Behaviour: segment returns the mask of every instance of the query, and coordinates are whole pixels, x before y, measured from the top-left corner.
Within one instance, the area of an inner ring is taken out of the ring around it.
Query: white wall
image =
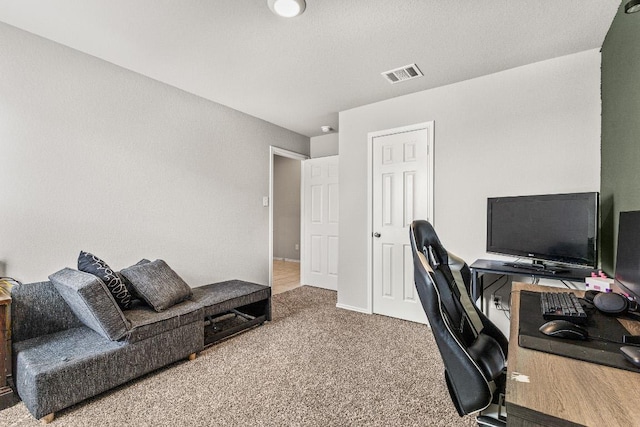
[[[471,263],[478,258],[485,258],[486,220],[486,198],[492,196],[499,196],[599,190],[600,154],[600,56],[599,50],[590,50],[443,87],[412,94],[341,112],[339,141],[341,189],[340,196],[340,249],[338,305],[365,310],[369,309],[367,298],[367,243],[372,230],[367,230],[367,133],[428,121],[435,120],[435,212],[434,225],[445,247]]]
[[[0,23],[0,159],[0,261],[6,263],[6,274],[24,281],[44,280],[50,274],[66,266],[74,267],[80,250],[92,251],[119,270],[143,258],[163,258],[192,286],[234,278],[267,284],[269,271],[268,208],[262,207],[262,197],[269,194],[270,144],[308,155],[308,138],[49,41]]]
[[[315,158],[331,156],[339,154],[339,133],[329,133],[331,134],[322,135],[310,138],[310,154],[311,158]]]

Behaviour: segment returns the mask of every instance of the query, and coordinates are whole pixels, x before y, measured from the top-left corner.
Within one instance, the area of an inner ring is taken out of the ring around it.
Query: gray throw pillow
[[[92,329],[104,337],[111,340],[117,340],[123,337],[130,327],[130,323],[124,316],[121,310],[105,284],[97,277],[91,274],[66,268],[53,274],[49,278],[58,292],[67,303],[74,313],[84,325]]]
[[[162,260],[156,260],[148,263],[138,264],[124,269],[120,272],[131,284],[134,288],[137,294],[149,304],[154,310],[159,312],[171,307],[176,304],[191,297],[192,293],[191,289],[178,274],[174,271]]]
[[[130,282],[122,275],[120,271],[116,273],[121,280],[123,282],[131,296],[133,301],[140,301],[140,297],[136,292],[134,288]],[[150,260],[144,258],[139,261],[134,265],[139,265],[151,262]]]

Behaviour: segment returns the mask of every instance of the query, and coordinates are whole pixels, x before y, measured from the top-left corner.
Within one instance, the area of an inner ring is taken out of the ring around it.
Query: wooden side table
[[[10,316],[11,292],[10,294],[11,282],[0,279],[0,410],[8,407],[14,404],[17,400],[13,390],[9,385],[8,378],[11,374],[11,339]]]

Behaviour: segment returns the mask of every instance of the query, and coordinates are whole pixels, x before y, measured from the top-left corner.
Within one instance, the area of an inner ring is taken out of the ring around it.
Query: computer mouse
[[[588,331],[584,328],[571,322],[564,320],[552,320],[542,325],[539,329],[539,331],[548,336],[567,339],[582,340],[587,340],[589,336]]]
[[[620,350],[626,358],[628,360],[635,365],[639,367],[640,367],[640,347],[634,346],[625,346],[620,348]]]

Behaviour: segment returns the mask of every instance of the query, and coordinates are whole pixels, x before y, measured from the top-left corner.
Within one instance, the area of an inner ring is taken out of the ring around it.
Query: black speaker
[[[596,308],[603,313],[610,315],[619,315],[627,313],[629,306],[629,300],[625,297],[616,293],[601,293],[596,294],[593,299],[593,303]]]

